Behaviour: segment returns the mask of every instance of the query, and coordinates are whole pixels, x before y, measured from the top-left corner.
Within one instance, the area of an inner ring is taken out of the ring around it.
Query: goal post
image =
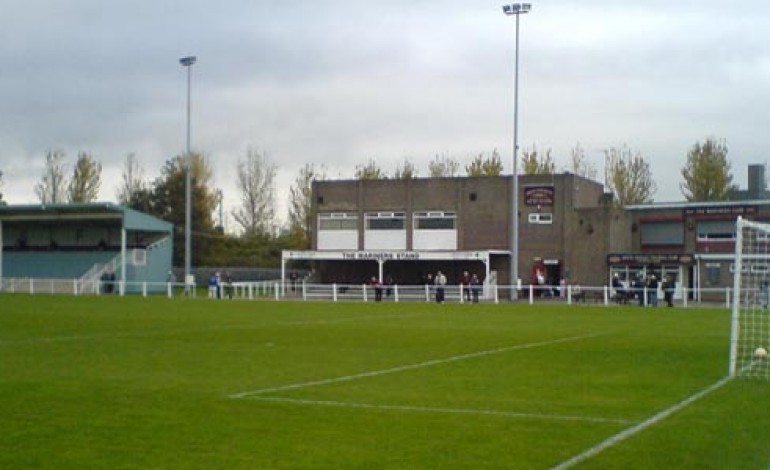
[[[733,287],[729,374],[732,376],[770,379],[770,368],[767,358],[759,358],[754,355],[758,348],[770,349],[770,224],[751,221],[738,217],[736,224],[735,253],[733,268]]]

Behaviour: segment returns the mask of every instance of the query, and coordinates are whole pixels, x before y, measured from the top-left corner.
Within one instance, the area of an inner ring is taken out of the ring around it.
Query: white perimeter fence
[[[365,284],[319,284],[274,280],[268,281],[238,282],[221,286],[218,290],[180,283],[125,282],[117,281],[110,282],[96,281],[85,283],[76,279],[4,278],[0,284],[0,292],[23,294],[94,295],[161,295],[171,298],[178,296],[206,297],[214,299],[336,301],[376,302],[379,296],[381,302],[436,302],[437,285],[385,285],[378,288]],[[650,289],[628,290],[620,293],[608,286],[586,286],[568,285],[563,288],[525,285],[518,291],[518,302],[539,303],[590,304],[608,305],[623,304],[648,306],[656,302]],[[675,306],[681,307],[705,305],[731,307],[732,288],[712,288],[690,289],[678,287],[674,301]],[[486,303],[510,302],[513,286],[479,286],[476,292],[478,302]],[[476,301],[472,288],[456,285],[445,285],[444,290],[444,303],[472,303]],[[662,289],[657,291],[657,306],[666,307]]]

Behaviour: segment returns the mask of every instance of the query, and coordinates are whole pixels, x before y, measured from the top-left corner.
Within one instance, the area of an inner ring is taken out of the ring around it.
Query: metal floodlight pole
[[[512,294],[511,296],[512,300],[518,300],[518,264],[519,260],[518,219],[518,205],[519,207],[518,194],[519,190],[518,185],[518,114],[519,89],[518,87],[519,67],[519,15],[528,13],[531,9],[531,4],[527,3],[515,3],[503,5],[503,10],[506,15],[514,15],[516,19],[515,28],[515,58],[514,81],[514,111],[513,134],[513,170],[512,193],[512,210],[511,245],[511,265],[510,269],[511,273]]]
[[[186,146],[185,169],[185,245],[184,276],[185,290],[187,293],[188,287],[188,281],[191,271],[191,208],[192,204],[191,199],[192,186],[191,177],[192,170],[191,143],[191,74],[192,66],[196,61],[196,56],[188,56],[179,59],[180,64],[187,69],[187,92],[186,125]]]

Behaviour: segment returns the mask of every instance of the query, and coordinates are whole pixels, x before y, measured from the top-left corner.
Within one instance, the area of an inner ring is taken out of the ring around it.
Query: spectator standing
[[[217,288],[218,282],[216,273],[212,273],[210,277],[209,276],[208,287],[208,298],[212,299],[217,297]]]
[[[376,276],[372,276],[370,281],[370,285],[373,287],[375,295],[375,301],[377,302],[381,302],[382,298],[383,290],[381,282],[378,280]]]
[[[648,298],[649,300],[649,304],[653,307],[658,307],[658,290],[659,284],[656,277],[653,273],[650,277],[648,284],[649,292]]]
[[[461,280],[462,290],[462,294],[465,302],[471,302],[471,277],[468,271],[464,271]]]
[[[233,298],[233,280],[231,274],[228,272],[226,272],[224,277],[225,285],[225,294],[228,299],[232,300]]]
[[[445,286],[447,282],[446,276],[439,270],[436,275],[434,280],[436,287],[436,303],[444,303],[445,297]]]
[[[473,274],[470,281],[470,286],[472,294],[472,299],[473,303],[478,303],[479,299],[480,292],[482,287],[482,283],[476,274]]]
[[[673,297],[675,289],[675,283],[674,279],[672,275],[668,275],[665,280],[662,284],[662,288],[664,292],[664,298],[666,302],[668,307],[673,307]]]

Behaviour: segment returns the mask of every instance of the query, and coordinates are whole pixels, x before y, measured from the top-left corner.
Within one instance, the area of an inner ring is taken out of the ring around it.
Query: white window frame
[[[358,231],[358,216],[354,213],[318,213],[318,231]],[[337,220],[347,222],[353,222],[353,227],[326,228],[322,227],[322,221]]]
[[[402,230],[406,230],[406,220],[404,212],[372,212],[365,214],[365,231],[370,231]],[[370,221],[377,220],[382,220],[380,219],[401,220],[401,227],[375,228],[370,227]]]
[[[430,211],[416,212],[413,215],[414,231],[421,230],[429,231],[434,230],[456,230],[456,223],[457,217],[456,212],[450,211]],[[439,228],[431,227],[420,227],[419,221],[425,219],[448,220],[452,221],[452,228],[443,227]]]

